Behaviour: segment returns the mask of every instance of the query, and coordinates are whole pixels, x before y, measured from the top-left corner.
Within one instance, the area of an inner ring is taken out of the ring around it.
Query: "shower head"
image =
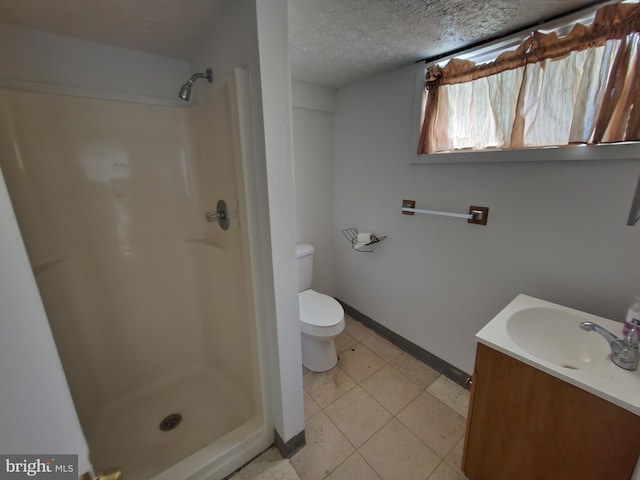
[[[179,95],[180,98],[186,101],[190,100],[191,93],[191,89],[193,84],[191,81],[189,81],[183,85],[180,90]]]
[[[207,69],[205,73],[197,73],[193,74],[189,80],[182,86],[179,92],[179,98],[180,98],[186,101],[190,101],[191,92],[194,82],[200,78],[206,78],[210,84],[213,80],[213,73],[211,69]]]

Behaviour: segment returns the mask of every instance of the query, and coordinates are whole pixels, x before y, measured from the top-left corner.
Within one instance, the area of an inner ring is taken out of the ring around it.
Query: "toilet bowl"
[[[343,308],[335,299],[329,296],[310,289],[311,283],[314,250],[312,246],[307,244],[299,244],[297,248],[298,264],[299,298],[302,358],[303,366],[311,371],[320,372],[328,370],[334,367],[338,360],[334,340],[344,329],[345,325]]]
[[[300,314],[302,345],[302,362],[305,368],[317,372],[325,371],[334,367],[338,361],[335,345],[333,339],[343,331],[345,326],[343,307],[333,298],[310,289],[299,293]]]

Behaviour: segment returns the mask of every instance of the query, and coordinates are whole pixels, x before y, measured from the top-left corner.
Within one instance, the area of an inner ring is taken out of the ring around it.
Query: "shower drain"
[[[182,415],[178,413],[174,413],[167,416],[160,422],[159,426],[160,430],[165,431],[169,431],[175,429],[180,423],[182,419]]]

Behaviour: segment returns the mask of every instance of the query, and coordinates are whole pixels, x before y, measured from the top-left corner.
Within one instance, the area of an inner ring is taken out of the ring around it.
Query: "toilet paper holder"
[[[360,233],[354,228],[348,228],[342,230],[343,235],[349,240],[353,249],[359,252],[366,253],[373,253],[373,249],[371,246],[381,241],[387,237],[385,236],[377,236],[373,234],[364,234]],[[362,235],[367,235],[366,239],[364,238],[359,238],[359,236],[362,237]],[[367,247],[371,247],[368,249],[362,249]]]

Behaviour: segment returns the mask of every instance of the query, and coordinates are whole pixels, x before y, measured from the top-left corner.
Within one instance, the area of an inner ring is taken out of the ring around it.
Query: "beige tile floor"
[[[338,366],[328,372],[316,373],[305,370],[303,375],[306,445],[289,460],[280,459],[275,451],[269,450],[237,475],[234,479],[341,480],[465,480],[460,468],[469,395],[468,391],[401,350],[348,316],[345,331],[335,340],[339,356]]]

